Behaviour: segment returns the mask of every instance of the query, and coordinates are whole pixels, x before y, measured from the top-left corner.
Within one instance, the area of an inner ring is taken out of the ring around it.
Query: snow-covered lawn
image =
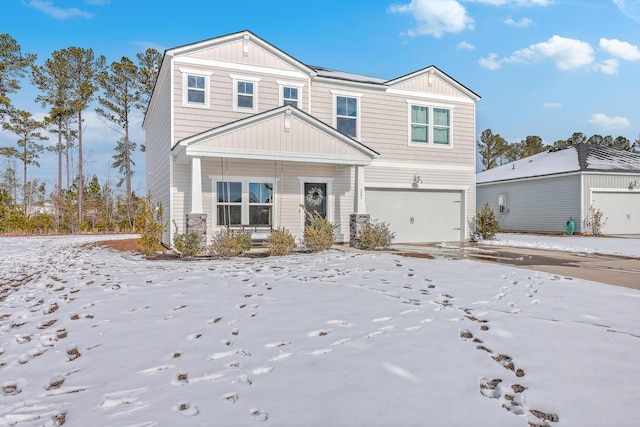
[[[0,425],[131,426],[429,426],[640,426],[640,370],[636,369],[640,345],[640,291],[491,264],[460,260],[408,258],[389,254],[359,254],[338,251],[256,259],[239,258],[228,261],[148,261],[139,256],[80,246],[103,237],[0,238]]]
[[[482,241],[481,245],[508,246],[552,250],[560,250],[569,252],[606,254],[623,256],[640,257],[640,239],[633,239],[617,237],[562,236],[541,235],[531,234],[498,233],[495,239]]]

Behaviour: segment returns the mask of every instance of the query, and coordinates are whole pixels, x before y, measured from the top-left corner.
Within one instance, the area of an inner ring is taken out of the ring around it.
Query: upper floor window
[[[450,110],[443,108],[433,108],[433,142],[436,144],[441,144],[450,145]]]
[[[290,87],[283,87],[283,105],[291,105],[295,107],[298,107],[298,100],[299,96],[298,93],[298,88]]]
[[[409,105],[409,145],[428,145],[451,146],[451,118],[452,106],[435,106],[427,105],[418,101],[407,101]]]
[[[237,106],[239,107],[253,109],[254,101],[253,82],[238,81],[237,84]]]
[[[356,139],[360,138],[360,99],[363,94],[357,94],[331,90],[333,97],[334,112],[333,121],[335,128],[342,133]]]
[[[428,143],[428,107],[415,105],[411,105],[411,142],[418,143]]]
[[[230,75],[233,80],[233,111],[258,112],[258,84],[260,78]]]
[[[188,94],[187,98],[189,103],[199,103],[204,104],[205,100],[205,78],[202,76],[188,75],[188,88],[187,92]]]
[[[188,107],[203,108],[209,108],[210,104],[209,85],[210,76],[214,73],[205,71],[180,68],[183,76],[183,105]]]
[[[279,105],[290,105],[294,106],[298,108],[302,108],[302,89],[304,85],[302,83],[282,81],[276,80],[279,87]]]

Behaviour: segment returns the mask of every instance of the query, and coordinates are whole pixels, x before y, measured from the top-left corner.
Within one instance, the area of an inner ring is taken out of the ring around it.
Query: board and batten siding
[[[553,177],[517,180],[506,182],[477,184],[476,208],[479,212],[487,201],[494,212],[499,221],[501,229],[507,231],[531,231],[564,232],[567,221],[572,218],[576,227],[575,232],[582,232],[580,189],[581,178],[579,173]],[[500,213],[498,199],[500,194],[506,194],[506,208],[508,212]]]
[[[277,182],[275,200],[274,227],[284,227],[299,241],[303,234],[303,212],[300,206],[303,202],[299,177],[314,177],[320,179],[332,178],[330,201],[330,219],[339,226],[336,232],[336,242],[349,241],[349,216],[354,210],[355,171],[353,167],[336,168],[336,165],[308,163],[261,161],[223,160],[202,158],[203,209],[207,215],[207,233],[210,244],[211,235],[219,229],[214,222],[215,201],[213,197],[214,188],[211,177],[228,179],[251,177],[273,178]],[[174,185],[172,189],[174,202],[174,217],[180,232],[184,231],[186,223],[186,214],[190,209],[191,197],[190,174],[190,164],[186,163],[174,163]]]
[[[250,41],[246,57],[244,54],[244,40],[236,40],[231,42],[200,50],[189,55],[190,57],[208,60],[220,61],[253,66],[266,67],[273,69],[291,71],[299,71],[287,62],[276,56],[254,43]]]
[[[214,148],[219,150],[242,151],[248,150],[254,154],[272,152],[303,156],[307,155],[317,157],[327,156],[347,158],[354,156],[354,149],[315,127],[295,117],[290,117],[288,121],[289,131],[284,132],[286,119],[286,114],[282,113],[241,128],[211,138],[196,145],[201,148]]]

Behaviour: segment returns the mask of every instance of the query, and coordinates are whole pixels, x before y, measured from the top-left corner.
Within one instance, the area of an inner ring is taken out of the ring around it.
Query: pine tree
[[[77,119],[78,131],[77,135],[78,141],[78,220],[81,225],[83,221],[83,189],[84,185],[83,168],[83,156],[82,113],[89,105],[94,98],[94,94],[99,89],[96,80],[98,74],[104,69],[105,63],[105,56],[96,57],[92,49],[87,49],[76,47],[71,47],[60,51],[60,54],[67,65],[67,72],[71,82],[70,95],[72,108],[76,115]]]
[[[50,106],[49,117],[49,123],[57,135],[57,144],[55,150],[58,158],[57,187],[58,196],[62,190],[62,161],[64,146],[63,141],[65,137],[66,126],[69,120],[74,114],[71,104],[70,94],[71,86],[71,82],[68,70],[69,66],[65,58],[60,51],[54,51],[51,58],[46,60],[44,65],[40,66],[34,66],[32,70],[31,81],[42,93],[36,97],[36,102],[40,102],[42,107]]]
[[[118,185],[125,184],[127,204],[127,213],[131,225],[133,224],[132,209],[132,195],[131,180],[133,173],[132,165],[135,165],[132,155],[136,148],[136,143],[130,140],[129,128],[132,108],[140,102],[140,92],[136,89],[139,77],[138,67],[126,57],[122,57],[120,62],[113,62],[108,69],[99,73],[98,81],[104,92],[105,97],[97,97],[101,108],[96,109],[96,113],[117,127],[117,131],[123,135],[116,145],[116,153],[113,157],[115,161],[113,166],[117,168],[123,176]]]
[[[11,102],[9,98],[9,94],[16,93],[20,88],[20,79],[24,77],[27,69],[36,61],[36,54],[23,54],[20,45],[8,34],[0,34],[0,119],[1,121],[11,108]]]
[[[505,139],[498,134],[494,135],[490,129],[487,129],[482,132],[480,141],[476,142],[483,166],[487,169],[492,169],[500,164],[509,147]]]
[[[27,214],[27,188],[28,184],[27,175],[27,169],[28,165],[40,166],[37,160],[39,156],[44,150],[44,146],[37,141],[43,141],[49,139],[38,131],[45,128],[45,122],[33,119],[31,113],[23,110],[13,110],[9,112],[9,121],[3,124],[3,129],[11,132],[18,136],[17,144],[20,149],[13,152],[13,156],[19,159],[23,164],[23,206]]]
[[[137,54],[139,74],[138,83],[138,90],[140,93],[140,98],[135,107],[145,114],[148,107],[148,104],[153,92],[162,61],[162,55],[156,50],[152,48],[148,48],[146,51]]]

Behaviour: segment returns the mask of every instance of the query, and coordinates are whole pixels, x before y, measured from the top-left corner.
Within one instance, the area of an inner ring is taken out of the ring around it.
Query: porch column
[[[190,212],[186,214],[186,232],[197,232],[200,236],[201,247],[206,246],[207,233],[206,235],[207,225],[207,215],[203,212],[202,193],[201,168],[201,160],[198,156],[191,159],[191,207]]]
[[[370,215],[366,213],[366,200],[365,191],[364,168],[363,166],[355,166],[355,192],[356,190],[355,199],[354,213],[350,215],[350,246],[358,248],[360,247],[360,236],[370,222]]]
[[[354,213],[358,214],[362,214],[366,213],[366,196],[365,191],[364,166],[355,166],[355,178],[356,182],[355,189],[356,189],[355,200]]]
[[[201,159],[198,157],[193,157],[191,163],[191,213],[203,213],[202,192],[201,169]]]

